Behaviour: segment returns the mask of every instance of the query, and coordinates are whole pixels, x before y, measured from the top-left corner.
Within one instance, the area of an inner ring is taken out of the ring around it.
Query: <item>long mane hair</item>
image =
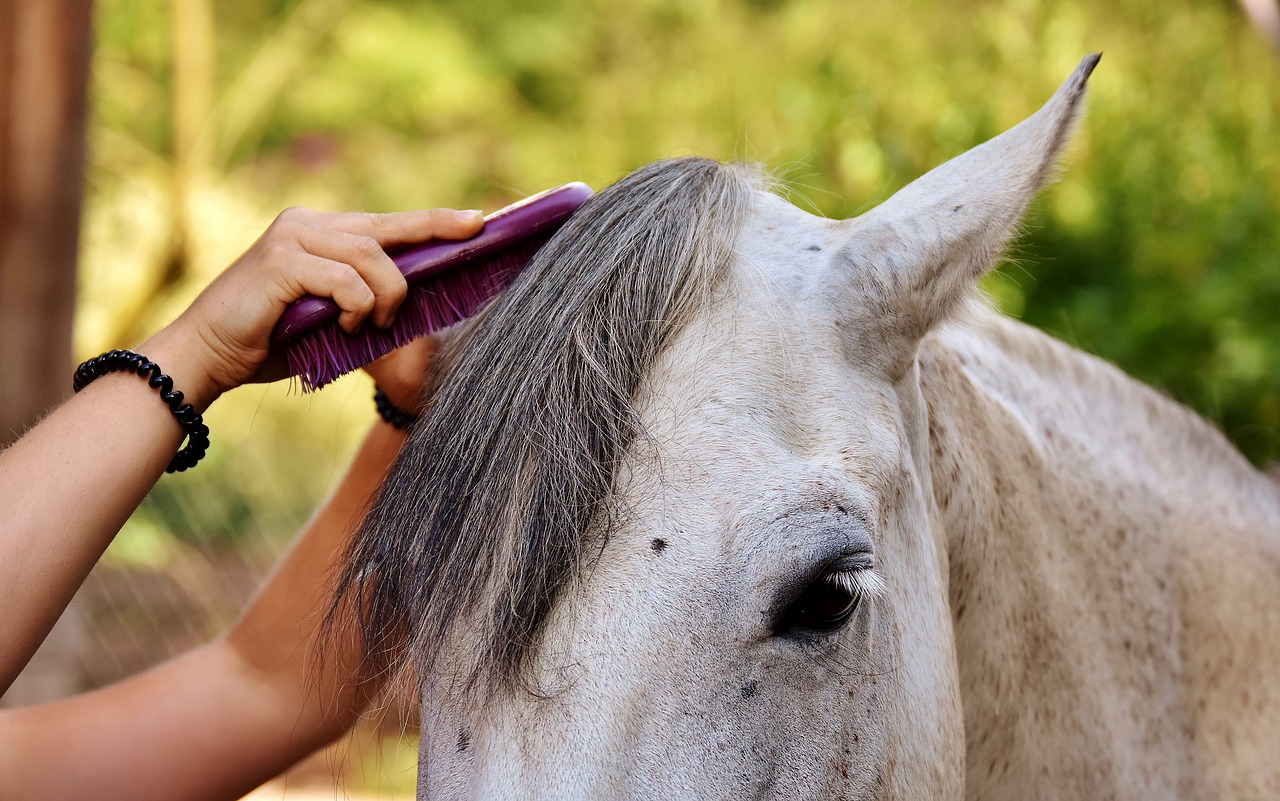
[[[586,203],[509,288],[456,338],[457,352],[446,356],[426,400],[429,413],[414,426],[379,495],[356,534],[340,572],[333,609],[353,609],[364,637],[365,653],[383,665],[410,666],[419,678],[441,673],[440,655],[449,652],[448,671],[474,691],[527,686],[526,666],[541,626],[559,593],[580,571],[588,530],[603,548],[609,525],[601,511],[621,459],[641,428],[631,400],[658,353],[709,295],[728,262],[756,182],[750,170],[694,158],[658,162],[637,170]]]

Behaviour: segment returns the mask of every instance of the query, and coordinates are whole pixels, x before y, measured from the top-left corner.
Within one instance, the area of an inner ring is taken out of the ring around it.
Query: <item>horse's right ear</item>
[[[1086,83],[1101,55],[1086,56],[1063,86],[1036,114],[1003,134],[930,171],[863,216],[846,222],[849,237],[836,262],[841,274],[837,281],[851,286],[848,312],[854,335],[887,348],[885,368],[891,369],[909,363],[922,336],[953,309],[983,274],[993,266],[1038,190],[1046,183],[1082,104]]]

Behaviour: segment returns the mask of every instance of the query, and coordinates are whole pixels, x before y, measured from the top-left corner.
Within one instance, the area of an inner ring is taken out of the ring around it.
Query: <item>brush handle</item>
[[[460,241],[435,240],[392,254],[392,259],[410,284],[436,274],[464,266],[479,259],[486,259],[530,239],[558,228],[593,195],[593,190],[584,183],[574,182],[536,194],[487,216],[483,230],[471,239]],[[272,345],[282,345],[308,331],[337,319],[342,311],[332,299],[305,295],[290,304],[273,330]]]

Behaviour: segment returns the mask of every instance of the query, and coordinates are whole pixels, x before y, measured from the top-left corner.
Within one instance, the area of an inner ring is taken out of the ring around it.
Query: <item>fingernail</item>
[[[458,216],[465,218],[469,221],[481,218],[483,218],[483,212],[479,210],[472,209],[468,210],[462,210],[458,212]]]

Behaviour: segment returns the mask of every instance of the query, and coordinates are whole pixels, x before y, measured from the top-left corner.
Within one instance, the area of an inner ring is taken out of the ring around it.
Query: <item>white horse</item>
[[[1280,490],[1194,414],[1103,363],[997,314],[970,298],[1048,175],[1082,103],[1092,56],[1033,118],[920,178],[870,213],[846,222],[816,218],[763,191],[746,171],[690,160],[652,166],[599,195],[484,318],[455,335],[430,418],[418,428],[361,536],[346,577],[374,642],[391,643],[405,631],[425,696],[419,795],[435,799],[1280,799]]]

